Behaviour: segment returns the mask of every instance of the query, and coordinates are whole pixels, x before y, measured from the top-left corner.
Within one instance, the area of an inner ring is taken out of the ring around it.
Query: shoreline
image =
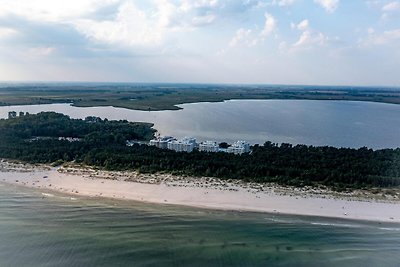
[[[227,181],[206,177],[197,178],[177,176],[166,174],[140,174],[136,172],[127,172],[105,171],[92,168],[73,165],[62,167],[53,167],[45,165],[34,166],[29,164],[13,163],[2,160],[0,164],[0,182],[19,185],[32,188],[49,190],[67,194],[71,196],[99,197],[120,200],[130,200],[149,203],[174,205],[216,210],[259,212],[265,213],[324,217],[381,222],[389,222],[400,223],[400,193],[378,196],[364,192],[338,193],[324,189],[310,188],[290,188],[268,184],[245,183],[240,181]]]

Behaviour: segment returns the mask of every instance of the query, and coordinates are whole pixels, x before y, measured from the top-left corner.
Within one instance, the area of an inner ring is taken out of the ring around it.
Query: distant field
[[[322,100],[341,100],[364,101],[400,104],[400,88],[356,87],[288,86],[262,86],[206,85],[176,85],[170,84],[164,85],[152,84],[114,84],[110,85],[102,84],[86,84],[82,85],[74,84],[43,84],[41,85],[4,85],[0,89],[0,106],[40,104],[63,103],[71,103],[75,106],[83,107],[104,106],[111,106],[139,110],[177,110],[179,104],[201,102],[218,102],[233,99],[299,99]]]

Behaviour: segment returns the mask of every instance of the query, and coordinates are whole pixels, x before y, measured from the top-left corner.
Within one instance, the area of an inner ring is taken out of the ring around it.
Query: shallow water
[[[0,266],[248,266],[399,266],[400,258],[400,225],[310,217],[277,215],[206,210],[182,207],[158,205],[100,199],[72,198],[61,194],[45,192],[10,185],[0,184]]]
[[[69,115],[74,118],[84,118],[91,115],[111,119],[126,119],[130,121],[142,121],[154,123],[157,130],[164,135],[172,135],[177,137],[192,136],[201,141],[206,140],[227,141],[246,140],[252,143],[262,144],[267,140],[280,143],[285,142],[295,144],[322,145],[329,145],[341,147],[358,147],[367,146],[373,148],[391,148],[400,147],[400,105],[365,102],[343,101],[284,100],[236,100],[217,103],[198,103],[181,105],[184,110],[172,111],[160,111],[150,112],[108,107],[97,107],[85,108],[73,107],[67,104],[20,106],[0,107],[0,118],[5,118],[10,110],[34,113],[42,111],[55,111]]]

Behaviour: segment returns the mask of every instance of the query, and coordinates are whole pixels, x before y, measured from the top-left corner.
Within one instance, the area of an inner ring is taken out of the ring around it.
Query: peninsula
[[[356,149],[283,144],[274,144],[270,142],[252,147],[252,153],[233,153],[198,151],[181,152],[135,143],[127,144],[127,140],[149,140],[154,138],[155,131],[150,124],[103,120],[96,117],[89,117],[84,120],[72,119],[64,115],[51,112],[43,112],[35,115],[23,114],[14,118],[0,120],[0,177],[0,182],[4,182],[43,190],[43,197],[51,196],[50,190],[77,196],[99,197],[167,204],[187,205],[205,208],[237,210],[334,217],[377,221],[400,222],[398,215],[400,211],[400,149],[373,150],[366,148]]]
[[[56,84],[47,83],[43,84],[6,84],[0,85],[0,106],[44,104],[61,103],[71,103],[75,106],[82,107],[109,106],[148,111],[163,110],[176,110],[181,108],[176,105],[200,102],[218,102],[235,99],[296,99],[319,100],[339,100],[364,101],[400,104],[400,89],[383,87],[357,87],[323,86],[259,85],[234,85],[180,84],[129,84],[119,83],[115,84],[109,83],[101,84],[82,84],[66,83]]]
[[[251,149],[251,153],[229,153],[200,151],[196,150],[190,153],[158,148],[159,147],[136,144],[127,145],[127,140],[151,140],[155,132],[151,124],[104,120],[94,117],[88,117],[84,120],[71,118],[65,115],[52,112],[43,112],[36,115],[29,114],[9,119],[0,119],[0,158],[36,163],[59,165],[65,162],[72,162],[112,170],[130,170],[142,173],[166,173],[197,177],[211,177],[261,183],[274,183],[299,187],[306,186],[326,186],[340,191],[349,189],[370,188],[398,188],[400,184],[400,149],[391,149],[373,150],[365,147],[357,149],[284,144],[277,144],[267,141],[262,145],[254,145]]]

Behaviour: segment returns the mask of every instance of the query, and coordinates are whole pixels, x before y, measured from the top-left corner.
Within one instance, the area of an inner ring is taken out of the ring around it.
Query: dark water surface
[[[172,111],[158,111],[150,112],[108,107],[79,108],[64,104],[0,107],[0,118],[5,118],[10,110],[34,113],[42,111],[55,111],[69,115],[74,118],[84,118],[88,116],[97,116],[110,119],[126,119],[130,121],[141,121],[154,123],[157,130],[164,135],[172,135],[178,137],[191,136],[196,137],[199,141],[210,140],[233,142],[239,140],[246,140],[252,143],[262,144],[266,141],[314,145],[328,145],[340,147],[348,147],[393,148],[400,147],[400,105],[365,102],[343,101],[284,100],[235,100],[217,103],[198,103],[181,105],[184,110]]]
[[[400,225],[293,216],[280,216],[265,214],[215,211],[179,207],[83,198],[74,199],[60,194],[46,195],[39,191],[4,184],[0,184],[0,266],[197,266],[400,266]]]

